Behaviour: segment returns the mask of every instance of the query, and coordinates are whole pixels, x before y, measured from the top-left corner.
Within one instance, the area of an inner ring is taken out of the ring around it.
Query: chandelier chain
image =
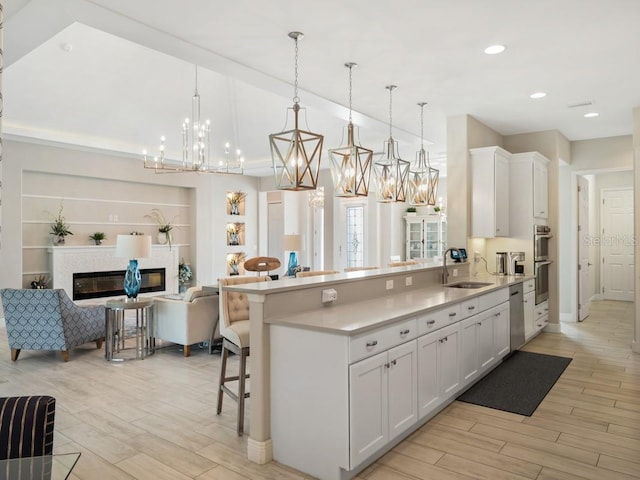
[[[195,67],[195,86],[194,95],[197,96],[198,94],[198,69],[196,64]]]
[[[299,103],[298,84],[298,62],[299,52],[298,41],[298,37],[294,37],[295,45],[295,62],[294,91],[294,96],[293,100],[295,104]]]
[[[420,105],[421,109],[421,149],[424,149],[424,103]]]
[[[352,123],[352,73],[353,65],[350,65],[349,68],[349,123]]]
[[[389,130],[390,134],[389,135],[391,139],[392,137],[392,98],[393,86],[389,86],[391,87],[388,87],[390,93],[389,98]]]

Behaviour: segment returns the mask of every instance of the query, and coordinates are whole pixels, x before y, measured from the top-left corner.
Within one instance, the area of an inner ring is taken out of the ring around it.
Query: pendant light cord
[[[352,123],[352,72],[353,64],[350,64],[348,68],[349,68],[349,123]]]
[[[195,85],[194,96],[197,96],[198,94],[198,72],[197,65],[195,65]]]
[[[390,93],[389,104],[389,129],[390,133],[389,137],[392,138],[392,95],[393,89],[396,87],[392,86],[390,86],[386,88],[388,88]]]

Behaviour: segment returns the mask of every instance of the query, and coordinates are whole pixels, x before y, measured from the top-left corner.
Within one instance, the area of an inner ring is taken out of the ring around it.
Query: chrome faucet
[[[452,251],[453,251],[457,252],[459,257],[461,257],[461,255],[460,251],[456,248],[449,248],[447,249],[446,249],[443,255],[443,261],[442,280],[442,284],[447,284],[448,282],[448,278],[449,276],[446,264],[447,258],[447,254]]]

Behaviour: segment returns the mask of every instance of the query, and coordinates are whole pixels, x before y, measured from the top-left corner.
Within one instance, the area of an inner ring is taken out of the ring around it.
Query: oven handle
[[[553,238],[553,235],[549,234],[535,234],[535,239],[549,239]]]
[[[543,266],[552,264],[554,262],[550,260],[549,261],[535,262],[534,263],[535,268],[538,269],[538,268]]]

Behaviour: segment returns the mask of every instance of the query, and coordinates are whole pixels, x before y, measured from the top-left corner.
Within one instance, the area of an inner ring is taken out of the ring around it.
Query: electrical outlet
[[[452,272],[452,276],[455,277],[459,276],[458,275],[458,269],[456,268],[454,268]]]
[[[386,288],[387,290],[395,288],[394,287],[394,281],[392,280],[387,280],[386,283]]]
[[[407,276],[406,278],[405,276],[405,286],[411,286],[412,284],[412,278],[411,276]]]
[[[323,303],[332,302],[337,300],[337,291],[334,289],[324,289],[326,290],[322,290],[322,301]]]
[[[481,255],[479,251],[475,251],[474,254],[474,261],[475,263],[479,263],[481,260]]]

